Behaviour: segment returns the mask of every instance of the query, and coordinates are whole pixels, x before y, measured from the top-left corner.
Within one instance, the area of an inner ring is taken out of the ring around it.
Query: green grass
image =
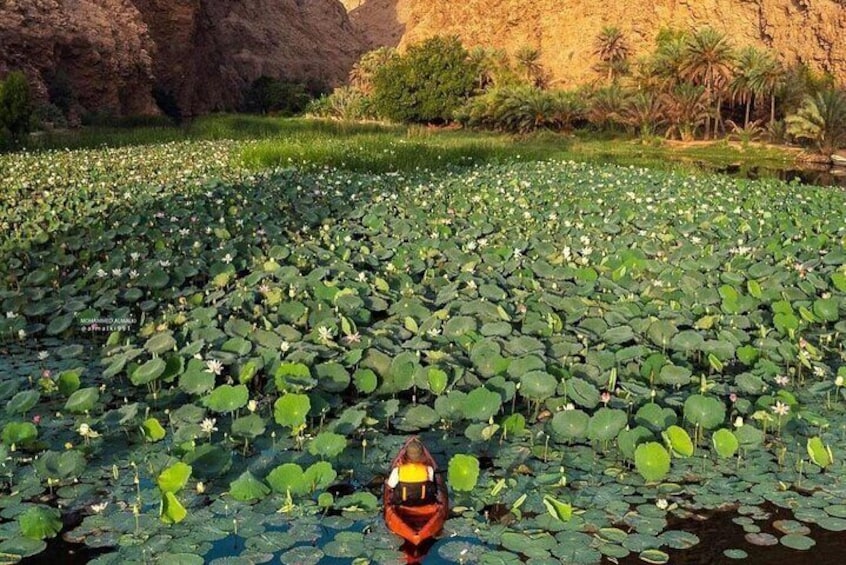
[[[582,130],[571,136],[544,132],[518,137],[490,132],[432,129],[420,126],[387,125],[376,123],[355,123],[299,118],[292,119],[241,115],[214,115],[197,119],[179,126],[154,122],[150,125],[137,127],[89,127],[82,130],[49,132],[33,137],[27,148],[31,150],[74,149],[155,144],[185,140],[214,140],[227,139],[243,141],[235,156],[252,169],[286,166],[311,167],[333,166],[358,171],[381,172],[439,168],[491,161],[557,159],[639,166],[690,172],[719,168],[734,164],[749,167],[782,168],[791,166],[793,158],[789,151],[767,146],[730,144],[726,141],[680,146],[658,139],[644,141]]]

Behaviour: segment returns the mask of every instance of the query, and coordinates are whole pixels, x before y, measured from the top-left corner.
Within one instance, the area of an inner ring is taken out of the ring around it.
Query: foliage
[[[563,91],[544,91],[536,88],[524,87],[495,88],[482,95],[474,97],[456,113],[457,120],[470,127],[481,127],[509,132],[524,133],[545,129],[556,131],[566,131],[571,129],[583,114],[583,105],[577,94]]]
[[[7,147],[15,147],[21,144],[31,127],[31,119],[34,109],[30,87],[25,74],[20,71],[15,71],[8,74],[4,80],[0,82],[0,149]]]
[[[606,26],[600,32],[595,41],[594,55],[599,59],[600,63],[597,68],[600,72],[607,73],[607,80],[612,81],[621,75],[626,73],[628,69],[628,60],[630,50],[623,33],[619,28],[612,26]]]
[[[378,114],[396,122],[447,122],[451,120],[455,111],[473,91],[478,71],[457,37],[433,37],[419,44],[412,45],[405,54],[392,60],[380,68],[373,77],[373,103]]]
[[[338,87],[330,94],[311,101],[304,112],[309,115],[350,121],[372,119],[377,117],[370,97],[360,90],[352,87]]]
[[[328,161],[285,163],[275,170],[241,169],[233,158],[258,142],[181,142],[161,146],[27,153],[0,156],[6,191],[0,214],[10,236],[0,244],[0,278],[11,282],[0,298],[3,347],[0,399],[5,485],[2,552],[14,545],[40,552],[13,522],[32,500],[56,501],[63,509],[84,508],[84,519],[68,536],[100,546],[116,543],[114,558],[141,562],[153,546],[162,557],[188,550],[211,562],[211,541],[239,535],[250,555],[304,550],[284,558],[293,563],[321,554],[347,555],[349,538],[323,539],[324,528],[358,530],[379,519],[378,486],[413,420],[447,481],[452,503],[470,510],[452,519],[503,560],[595,562],[634,548],[652,561],[667,560],[649,547],[685,547],[695,542],[679,529],[664,531],[676,510],[691,500],[704,512],[726,505],[792,506],[795,519],[838,530],[846,513],[845,493],[831,488],[845,473],[836,451],[842,420],[841,340],[846,324],[840,315],[846,296],[846,256],[836,236],[846,230],[843,192],[772,181],[748,181],[564,160],[483,162],[468,166],[439,148],[447,167],[378,169],[351,150],[420,154],[445,139],[510,144],[506,137],[348,126],[354,128]],[[394,561],[395,537],[370,535],[364,559]],[[127,319],[139,317],[96,340],[79,326],[93,318]],[[293,121],[274,131],[304,136],[304,122]],[[312,122],[308,126],[336,135],[341,125]],[[529,142],[492,155],[513,156],[540,141]],[[497,508],[511,515],[491,528]],[[350,480],[365,487],[347,496]]]
[[[797,113],[789,116],[785,119],[788,133],[798,139],[806,139],[813,143],[819,152],[825,154],[830,154],[837,150],[846,146],[846,92],[836,89],[830,89],[819,92],[814,97],[807,96]]]
[[[270,114],[276,114],[284,116],[290,116],[302,113],[306,108],[312,97],[306,85],[300,82],[296,82],[263,75],[252,82],[243,97],[241,110],[249,113]]]

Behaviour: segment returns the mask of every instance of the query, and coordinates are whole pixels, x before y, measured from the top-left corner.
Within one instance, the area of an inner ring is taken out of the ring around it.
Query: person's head
[[[419,462],[423,461],[424,457],[423,447],[419,440],[415,439],[410,441],[406,448],[405,454],[408,461],[413,462]]]

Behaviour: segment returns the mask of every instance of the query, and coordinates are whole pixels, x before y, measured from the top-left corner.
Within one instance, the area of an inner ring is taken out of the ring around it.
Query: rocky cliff
[[[91,111],[108,108],[128,114],[153,112],[155,107],[150,94],[153,77],[153,58],[155,47],[137,10],[130,0],[0,0],[0,78],[11,70],[24,70],[39,97],[46,98],[48,84],[60,81],[70,87],[81,107]]]
[[[154,67],[157,88],[174,94],[182,111],[191,114],[234,107],[246,85],[262,75],[335,85],[345,80],[349,70],[363,50],[363,43],[353,28],[342,5],[335,0],[132,0],[140,12],[158,49]]]
[[[447,0],[342,0],[354,25],[365,37],[371,47],[386,45],[403,47],[436,34],[457,34],[466,45],[492,45],[512,52],[524,45],[540,48],[542,64],[548,69],[557,85],[566,86],[596,79],[594,48],[594,40],[604,26],[616,26],[624,32],[635,57],[653,50],[655,36],[661,28],[688,29],[708,25],[728,33],[737,45],[754,45],[771,48],[787,63],[802,61],[817,69],[832,72],[842,83],[846,83],[846,3],[838,0],[630,0],[623,2],[603,0]]]
[[[172,96],[185,115],[235,107],[245,87],[261,75],[335,85],[343,81],[364,47],[359,35],[353,29],[343,6],[336,0],[0,0],[0,78],[11,69],[24,69],[42,99],[57,72],[69,83],[83,111],[109,110],[122,114],[154,112],[153,89]]]

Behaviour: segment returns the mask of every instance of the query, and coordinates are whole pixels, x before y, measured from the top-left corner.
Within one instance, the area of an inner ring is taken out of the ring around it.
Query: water
[[[815,168],[810,166],[804,169],[794,168],[779,169],[754,166],[748,167],[737,165],[731,165],[719,168],[713,168],[704,163],[700,164],[704,169],[734,177],[745,178],[752,180],[765,179],[776,179],[788,182],[799,182],[800,184],[846,188],[846,167],[823,167]]]

